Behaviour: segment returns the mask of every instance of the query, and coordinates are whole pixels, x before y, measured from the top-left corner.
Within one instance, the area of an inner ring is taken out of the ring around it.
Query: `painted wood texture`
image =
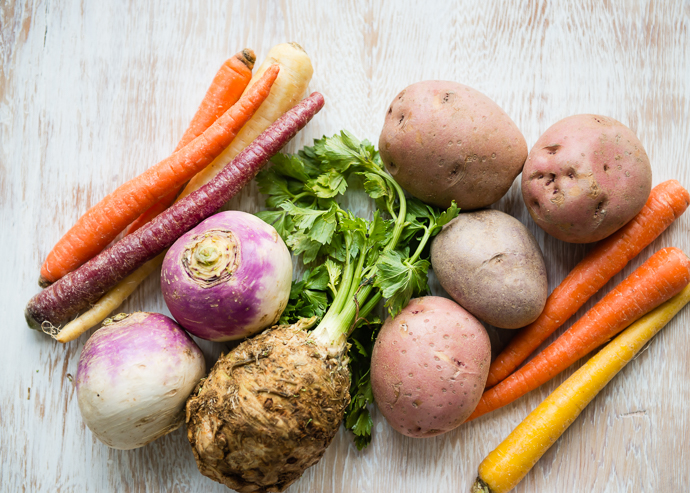
[[[173,149],[221,62],[244,46],[254,48],[260,62],[273,44],[297,40],[311,56],[316,72],[309,88],[326,94],[327,106],[287,149],[294,150],[318,136],[345,128],[377,143],[387,105],[407,84],[426,79],[448,79],[468,84],[493,98],[515,121],[531,146],[546,128],[563,117],[579,113],[598,113],[616,118],[634,129],[651,157],[655,184],[673,177],[690,188],[690,49],[690,4],[686,1],[481,2],[269,1],[53,1],[3,0],[0,4],[0,246],[9,270],[0,282],[0,298],[5,315],[0,363],[0,491],[227,491],[198,473],[183,429],[136,451],[115,451],[98,442],[81,421],[72,378],[85,337],[64,346],[26,327],[21,310],[36,291],[40,264],[56,241],[88,207],[126,180],[167,155]],[[690,484],[690,413],[686,405],[690,398],[690,311],[683,311],[593,402],[515,491],[522,492],[633,492],[667,490]],[[395,433],[378,413],[374,413],[374,442],[360,453],[342,429],[322,460],[288,490],[292,492],[467,492],[481,460],[521,419],[570,374],[571,370],[511,405],[440,437],[416,441]],[[565,244],[545,235],[528,217],[516,184],[497,207],[519,218],[535,235],[546,257],[551,290],[581,258],[590,247]],[[690,252],[690,216],[686,215],[649,247],[605,288],[610,289],[657,249],[671,244]],[[121,309],[166,312],[155,276],[149,279]],[[263,205],[254,185],[229,205],[255,212]],[[211,362],[223,348],[219,345],[201,344]],[[366,203],[353,201],[354,210],[366,213]]]

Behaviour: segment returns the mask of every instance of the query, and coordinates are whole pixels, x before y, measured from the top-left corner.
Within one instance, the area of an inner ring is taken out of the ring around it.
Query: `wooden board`
[[[85,338],[64,346],[26,327],[21,310],[35,292],[40,263],[56,241],[91,204],[172,151],[221,62],[244,46],[253,47],[260,61],[272,45],[286,41],[298,41],[312,57],[316,72],[309,88],[326,94],[327,106],[288,148],[293,151],[315,137],[345,129],[377,143],[387,104],[406,85],[423,79],[448,79],[468,84],[493,98],[515,121],[531,146],[546,128],[563,117],[579,113],[598,113],[616,118],[635,130],[652,160],[655,184],[674,177],[690,188],[690,4],[686,1],[481,2],[271,1],[53,1],[4,0],[0,5],[0,248],[9,269],[0,282],[4,342],[0,354],[0,491],[227,491],[198,473],[183,429],[136,451],[115,451],[98,442],[81,421],[72,379]],[[515,491],[623,492],[662,491],[689,484],[690,402],[690,312],[684,310],[593,402]],[[434,439],[412,440],[395,433],[378,413],[374,413],[374,442],[360,453],[342,430],[322,460],[288,491],[296,492],[468,491],[480,461],[522,418],[571,373],[572,369],[514,404]],[[545,254],[551,290],[583,256],[589,247],[565,244],[547,236],[528,218],[516,183],[497,207],[517,217],[534,233]],[[690,216],[686,215],[649,247],[606,287],[614,286],[657,249],[671,244],[690,252]],[[121,309],[167,312],[154,275]],[[233,207],[254,212],[263,204],[253,185],[232,202]],[[203,348],[211,361],[223,347],[204,342]]]

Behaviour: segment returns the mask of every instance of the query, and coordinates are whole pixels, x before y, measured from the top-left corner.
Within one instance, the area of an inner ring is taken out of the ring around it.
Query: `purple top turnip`
[[[79,360],[76,381],[77,398],[83,420],[97,438],[107,445],[117,449],[131,449],[140,447],[178,428],[184,421],[184,403],[196,384],[205,374],[205,363],[203,354],[188,334],[169,318],[160,314],[139,312],[128,315],[121,314],[106,322],[104,327],[94,333],[84,346]]]
[[[189,332],[201,338],[216,341],[224,341],[247,337],[277,322],[288,302],[292,276],[292,260],[287,247],[274,228],[255,216],[239,211],[227,211],[212,216],[178,239],[165,256],[162,268],[161,285],[163,295],[171,314]]]

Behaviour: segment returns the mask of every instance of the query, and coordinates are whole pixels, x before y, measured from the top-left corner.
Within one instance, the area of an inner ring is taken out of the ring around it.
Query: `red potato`
[[[628,127],[611,118],[595,115],[576,115],[564,119],[551,126],[538,140],[530,152],[522,173],[522,190],[524,201],[534,221],[549,234],[563,241],[575,243],[586,243],[598,241],[609,236],[628,222],[642,209],[651,191],[652,175],[649,159],[640,141]]]
[[[382,414],[395,430],[409,437],[431,437],[450,431],[463,423],[476,407],[486,383],[491,355],[489,338],[482,324],[467,311],[449,299],[429,296],[412,300],[395,318],[386,320],[376,340],[371,359],[371,381],[374,398]]]
[[[412,195],[427,203],[444,208],[449,207],[453,199],[463,211],[485,207],[499,200],[508,190],[521,171],[528,153],[526,141],[515,123],[493,100],[478,91],[462,84],[448,81],[423,81],[411,85],[398,94],[389,107],[379,141],[380,155],[388,171],[401,186]]]

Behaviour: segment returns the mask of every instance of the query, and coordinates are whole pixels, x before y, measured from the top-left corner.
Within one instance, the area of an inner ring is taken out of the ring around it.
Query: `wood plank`
[[[81,421],[72,380],[85,338],[63,346],[26,328],[20,309],[36,291],[39,266],[53,244],[86,209],[125,180],[166,156],[174,147],[220,63],[243,47],[253,47],[260,61],[274,43],[297,40],[312,57],[315,73],[309,89],[324,92],[328,105],[288,148],[292,152],[316,137],[345,129],[377,143],[387,105],[407,84],[426,79],[452,79],[478,89],[496,101],[514,119],[531,146],[546,128],[567,115],[590,112],[611,116],[630,126],[641,139],[652,161],[655,184],[673,177],[690,188],[690,122],[690,7],[687,2],[597,1],[376,2],[371,0],[266,2],[237,1],[93,2],[22,0],[0,4],[0,251],[5,254],[9,270],[0,282],[0,298],[8,316],[0,368],[4,377],[0,389],[0,484],[9,491],[227,491],[198,473],[182,429],[137,451],[115,451],[98,442]],[[689,484],[690,416],[684,403],[690,400],[689,312],[682,312],[593,402],[515,491],[650,491]],[[288,491],[380,492],[387,491],[446,492],[468,489],[480,461],[520,420],[574,370],[570,370],[516,403],[440,437],[418,440],[399,435],[374,411],[374,442],[360,453],[342,429],[321,461]],[[566,244],[547,236],[530,220],[516,183],[496,207],[517,217],[534,233],[546,257],[551,290],[591,247]],[[609,290],[660,247],[674,245],[690,252],[690,216],[684,216],[607,285]],[[167,313],[154,275],[122,306],[123,311],[146,310]],[[252,213],[263,206],[254,184],[229,205]],[[368,202],[358,196],[348,203],[357,214],[370,213]],[[224,349],[220,344],[201,343],[210,363]],[[443,294],[432,280],[433,293]],[[584,306],[581,315],[601,294]]]

